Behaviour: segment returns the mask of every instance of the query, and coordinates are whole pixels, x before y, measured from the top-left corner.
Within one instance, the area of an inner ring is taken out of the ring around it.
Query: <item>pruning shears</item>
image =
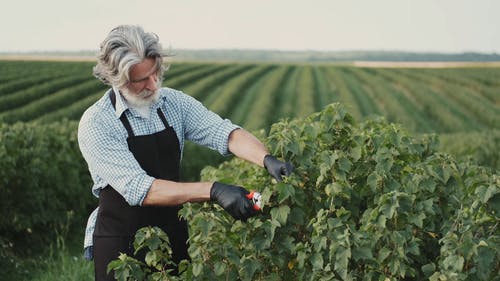
[[[246,195],[247,198],[252,201],[254,210],[259,211],[261,210],[262,204],[262,198],[261,193],[255,191],[251,191],[250,193]]]

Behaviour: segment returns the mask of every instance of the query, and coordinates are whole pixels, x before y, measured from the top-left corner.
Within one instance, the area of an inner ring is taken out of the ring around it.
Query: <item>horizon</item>
[[[265,62],[312,63],[348,63],[360,67],[423,67],[427,68],[484,66],[491,67],[498,67],[500,62],[500,54],[494,53],[479,53],[475,52],[453,53],[408,52],[404,51],[364,51],[346,50],[342,51],[286,50],[269,50],[219,49],[208,49],[202,50],[182,49],[171,52],[167,55],[167,63],[182,62]],[[34,52],[0,53],[0,60],[73,61],[96,61],[98,50],[90,51],[42,51]]]

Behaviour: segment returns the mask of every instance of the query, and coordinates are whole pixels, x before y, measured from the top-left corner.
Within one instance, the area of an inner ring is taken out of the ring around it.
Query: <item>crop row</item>
[[[208,108],[251,130],[268,127],[279,119],[305,116],[322,108],[333,101],[345,103],[352,116],[359,120],[371,116],[380,115],[392,122],[402,123],[411,130],[418,132],[452,132],[475,131],[492,128],[500,128],[500,68],[407,69],[369,68],[313,64],[304,65],[294,64],[180,63],[174,63],[165,74],[163,85],[181,90],[203,102]],[[36,120],[40,122],[48,122],[65,118],[78,120],[84,110],[102,95],[107,88],[91,76],[92,63],[26,62],[0,61],[0,120],[7,122]]]

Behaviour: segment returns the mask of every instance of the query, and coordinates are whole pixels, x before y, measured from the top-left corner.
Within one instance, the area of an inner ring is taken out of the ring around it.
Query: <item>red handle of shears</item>
[[[254,210],[259,211],[261,210],[260,203],[260,193],[253,191],[250,192],[250,193],[246,195],[247,199],[251,200],[252,201]],[[256,198],[257,197],[259,198]]]

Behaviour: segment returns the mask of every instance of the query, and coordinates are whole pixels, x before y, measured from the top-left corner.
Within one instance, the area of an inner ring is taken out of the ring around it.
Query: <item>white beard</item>
[[[125,87],[119,90],[127,102],[130,106],[137,109],[141,111],[148,109],[151,105],[159,100],[161,84],[162,83],[160,80],[157,82],[158,90],[154,91],[144,90],[137,94],[132,93]]]

